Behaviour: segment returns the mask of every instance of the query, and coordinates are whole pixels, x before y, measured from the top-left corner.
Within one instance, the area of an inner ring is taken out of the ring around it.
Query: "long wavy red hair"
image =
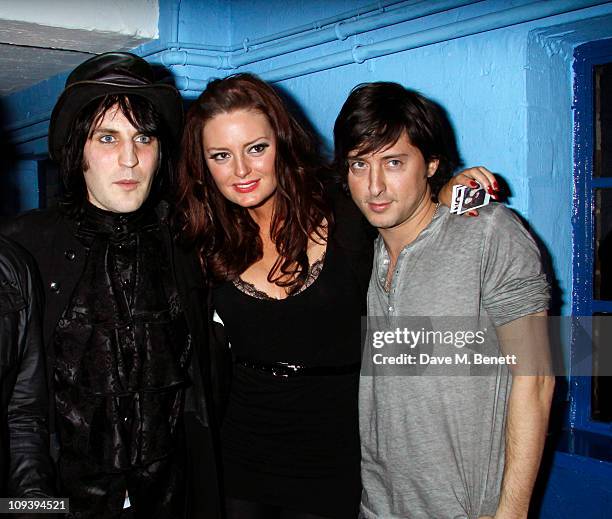
[[[309,269],[307,250],[310,239],[324,239],[322,225],[325,220],[332,225],[332,214],[325,199],[322,178],[326,171],[314,138],[289,112],[281,99],[271,86],[252,74],[244,73],[212,81],[187,112],[178,171],[178,195],[176,209],[182,239],[196,246],[203,266],[210,279],[217,282],[234,279],[263,256],[263,246],[258,227],[247,210],[227,200],[216,186],[206,164],[203,146],[203,130],[208,121],[220,114],[244,109],[257,111],[266,116],[277,137],[275,165],[277,184],[270,234],[280,256],[268,274],[268,281],[288,289],[289,294],[296,292],[305,282]]]

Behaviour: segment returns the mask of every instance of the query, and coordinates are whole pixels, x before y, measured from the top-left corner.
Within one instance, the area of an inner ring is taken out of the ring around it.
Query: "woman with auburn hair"
[[[360,319],[365,313],[365,297],[370,274],[372,243],[352,202],[341,191],[323,187],[329,173],[322,163],[313,138],[293,118],[272,88],[254,76],[243,74],[212,82],[188,111],[179,172],[181,198],[178,206],[184,221],[183,236],[197,245],[205,272],[213,284],[213,306],[223,322],[231,345],[234,364],[230,394],[222,429],[222,452],[229,518],[275,518],[357,517],[360,496],[360,458],[357,419],[357,395],[360,355]]]
[[[188,111],[179,170],[178,218],[182,221],[183,238],[197,246],[204,269],[212,287],[212,305],[225,326],[233,358],[232,383],[221,432],[227,512],[229,519],[288,519],[355,518],[358,514],[361,490],[357,398],[361,345],[361,317],[366,315],[366,297],[372,262],[372,234],[351,199],[331,179],[331,171],[324,166],[312,136],[290,115],[282,100],[270,86],[251,74],[240,74],[211,82]],[[477,170],[459,180],[466,184],[470,176],[489,185],[490,179]]]

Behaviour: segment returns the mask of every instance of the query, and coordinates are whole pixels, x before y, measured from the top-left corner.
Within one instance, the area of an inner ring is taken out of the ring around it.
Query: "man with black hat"
[[[50,156],[59,162],[65,190],[60,208],[27,213],[3,230],[26,247],[38,262],[46,292],[44,334],[54,411],[52,419],[58,462],[60,496],[70,498],[71,514],[77,517],[215,517],[219,516],[211,382],[213,375],[208,347],[202,272],[195,256],[173,243],[166,198],[171,191],[174,154],[182,126],[182,100],[175,87],[154,82],[154,72],[146,61],[129,53],[105,53],[84,62],[71,73],[52,113],[49,131]]]

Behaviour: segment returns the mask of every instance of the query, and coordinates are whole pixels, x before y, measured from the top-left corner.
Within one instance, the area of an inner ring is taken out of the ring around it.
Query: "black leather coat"
[[[197,257],[192,253],[176,246],[172,239],[167,219],[168,207],[163,201],[157,209],[164,238],[165,250],[159,253],[166,253],[175,273],[177,286],[194,346],[189,371],[193,384],[187,391],[184,418],[188,447],[188,454],[185,463],[189,469],[191,484],[189,491],[188,517],[209,519],[222,516],[218,470],[217,431],[215,405],[218,393],[214,388],[220,383],[217,375],[215,354],[209,350],[209,319],[207,315],[207,293]],[[59,208],[28,212],[0,228],[1,232],[21,243],[34,257],[41,273],[46,299],[43,330],[48,366],[53,366],[51,339],[59,319],[70,300],[71,295],[85,265],[85,249],[75,236],[77,222]],[[59,456],[60,447],[52,449]],[[53,416],[51,427],[53,432]]]
[[[47,420],[48,409],[41,327],[41,294],[36,268],[26,252],[17,245],[0,236],[0,422],[0,496],[19,497],[44,497],[53,495],[53,467],[49,454]]]

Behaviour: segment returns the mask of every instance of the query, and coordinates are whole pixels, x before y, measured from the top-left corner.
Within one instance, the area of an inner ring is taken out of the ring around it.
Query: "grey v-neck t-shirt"
[[[419,374],[405,375],[397,366],[394,372],[373,363],[372,353],[383,352],[384,348],[374,351],[366,341],[360,382],[359,401],[363,491],[361,513],[364,518],[459,519],[494,515],[498,504],[504,465],[505,422],[512,379],[507,365],[490,366],[483,377],[470,375],[472,366],[465,367],[465,371],[443,371],[451,367],[420,366]],[[481,209],[479,218],[454,217],[442,206],[428,227],[400,253],[389,291],[384,287],[389,261],[388,253],[380,236],[375,244],[374,266],[368,292],[368,323],[375,316],[389,324],[417,316],[429,317],[434,329],[446,326],[447,317],[465,316],[489,321],[495,338],[494,328],[514,320],[547,309],[549,300],[549,290],[535,243],[516,216],[504,206],[494,203]]]

